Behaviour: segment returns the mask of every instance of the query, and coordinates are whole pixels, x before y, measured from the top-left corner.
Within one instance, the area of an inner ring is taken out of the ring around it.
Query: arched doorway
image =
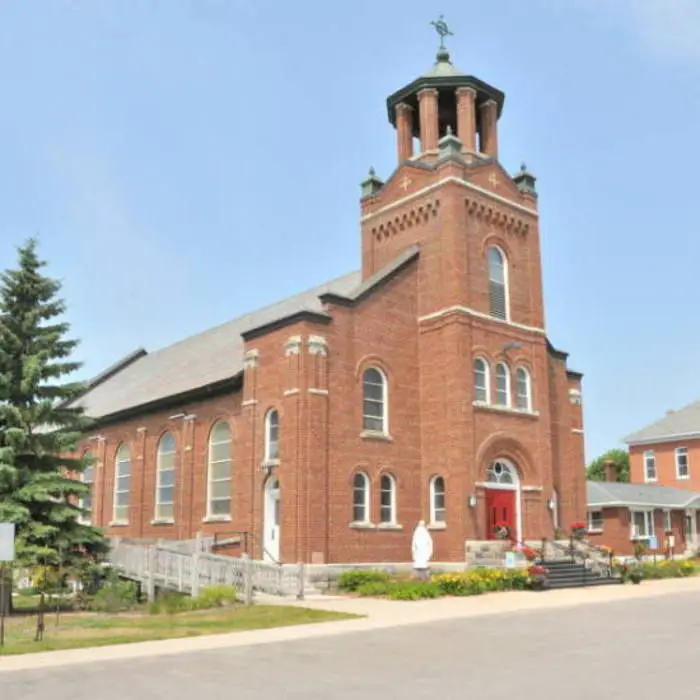
[[[263,515],[263,560],[279,562],[280,558],[280,494],[279,481],[277,477],[270,477],[265,484],[264,494]]]
[[[497,539],[497,530],[501,525],[508,528],[509,537],[519,542],[522,538],[520,480],[517,470],[513,464],[505,459],[500,458],[493,461],[488,467],[485,484],[486,490],[486,518],[487,528],[486,539]]]

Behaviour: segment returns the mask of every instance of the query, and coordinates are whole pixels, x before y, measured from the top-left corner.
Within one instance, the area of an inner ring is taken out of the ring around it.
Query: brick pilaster
[[[457,111],[457,136],[462,142],[464,149],[471,152],[476,151],[476,106],[475,108],[476,91],[470,87],[461,87],[456,89]]]
[[[397,149],[398,147],[398,160],[399,164],[411,158],[413,154],[413,108],[405,103],[401,103],[396,106]]]
[[[419,106],[419,118],[421,149],[422,152],[437,150],[439,129],[438,120],[438,91],[433,88],[426,88],[418,92]]]
[[[488,100],[480,105],[481,128],[480,141],[480,151],[496,159],[498,158],[497,113],[497,106],[496,102],[492,100]]]

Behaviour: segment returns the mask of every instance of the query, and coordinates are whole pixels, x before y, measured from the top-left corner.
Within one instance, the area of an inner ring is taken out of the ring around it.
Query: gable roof
[[[94,419],[111,417],[126,411],[223,383],[236,378],[243,370],[244,339],[261,334],[277,323],[306,314],[331,320],[324,310],[325,302],[356,303],[415,259],[419,252],[419,246],[411,245],[376,273],[363,282],[361,272],[356,271],[252,313],[247,314],[152,353],[141,350],[131,354],[88,384],[88,391],[76,402]]]
[[[636,484],[617,482],[605,482],[587,481],[587,497],[588,507],[632,506],[666,508],[686,508],[698,501],[697,505],[700,507],[700,493],[678,488],[649,484]]]
[[[687,438],[700,438],[700,401],[696,401],[681,409],[669,412],[661,419],[624,438],[624,442],[630,445],[672,441]]]

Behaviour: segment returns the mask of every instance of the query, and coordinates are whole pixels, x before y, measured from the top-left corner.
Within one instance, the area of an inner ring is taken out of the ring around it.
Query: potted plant
[[[497,539],[508,539],[510,535],[510,527],[508,523],[500,521],[496,523],[494,527],[494,534]]]
[[[586,523],[582,522],[574,522],[571,526],[571,535],[576,539],[581,540],[586,533],[587,529]]]
[[[528,585],[532,590],[541,591],[546,590],[549,586],[549,571],[544,566],[535,564],[530,566],[528,569]]]
[[[638,585],[640,584],[644,577],[643,572],[637,567],[630,567],[627,572],[627,577],[633,584]]]
[[[538,552],[532,548],[528,546],[524,546],[520,549],[525,558],[529,561],[535,561],[538,557]]]

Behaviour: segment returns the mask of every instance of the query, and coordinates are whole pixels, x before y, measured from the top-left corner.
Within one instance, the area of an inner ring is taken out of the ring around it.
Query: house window
[[[602,532],[604,528],[603,514],[601,510],[592,510],[588,512],[588,521],[587,526],[588,532]]]
[[[430,483],[430,519],[431,523],[435,524],[446,523],[445,487],[445,482],[443,477],[439,476],[434,476]]]
[[[664,531],[669,534],[672,530],[672,519],[670,510],[664,510],[663,513],[664,521],[663,519],[664,525]]]
[[[631,539],[647,539],[655,534],[654,533],[653,511],[631,511]]]
[[[115,459],[114,501],[113,506],[113,522],[120,524],[127,524],[129,520],[130,488],[131,455],[129,448],[123,444],[118,448]]]
[[[508,316],[507,301],[508,294],[507,287],[507,268],[505,254],[497,247],[493,246],[488,249],[489,300],[490,302],[490,315],[493,317],[506,320]]]
[[[79,499],[79,506],[83,511],[78,517],[79,522],[90,525],[92,521],[92,490],[94,482],[94,475],[93,456],[91,452],[87,451],[83,456],[83,463],[87,465],[84,469],[81,475],[81,481],[91,490]]]
[[[657,476],[655,458],[655,453],[650,450],[644,452],[643,456],[644,470],[645,481],[649,482],[657,480]]]
[[[396,484],[395,479],[390,475],[386,474],[381,476],[380,485],[380,522],[386,524],[396,524],[397,520],[396,515]]]
[[[489,367],[487,361],[481,358],[477,358],[474,362],[473,370],[474,374],[474,385],[475,401],[487,404],[490,402],[489,377]]]
[[[369,523],[369,480],[367,476],[361,472],[355,475],[353,482],[353,523]]]
[[[365,370],[363,374],[363,430],[387,434],[387,379],[383,372],[374,367]]]
[[[209,441],[208,466],[208,495],[207,516],[214,518],[231,517],[231,494],[232,460],[231,456],[232,436],[229,424],[225,421],[218,421],[211,430]]]
[[[505,363],[500,363],[496,365],[496,403],[497,405],[506,407],[510,405],[510,375],[508,367]]]
[[[524,368],[521,367],[516,370],[516,406],[519,410],[528,411],[532,411],[531,382],[530,373]]]
[[[170,521],[174,520],[175,470],[176,446],[172,433],[167,433],[162,436],[158,446],[157,463],[155,519],[159,521]]]
[[[689,464],[687,448],[683,447],[680,447],[675,450],[676,478],[679,480],[687,480],[689,477]]]
[[[275,409],[270,409],[266,415],[265,420],[265,438],[264,448],[265,450],[264,459],[265,463],[279,461],[279,412]]]

